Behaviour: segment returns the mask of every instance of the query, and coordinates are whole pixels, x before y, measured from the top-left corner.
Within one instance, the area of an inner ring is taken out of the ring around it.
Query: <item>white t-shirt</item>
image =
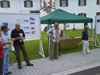
[[[54,42],[59,42],[60,38],[60,33],[61,31],[60,28],[57,32],[55,29],[55,27],[50,29],[47,31],[48,36],[52,36],[51,35],[55,37],[55,39],[50,39]]]

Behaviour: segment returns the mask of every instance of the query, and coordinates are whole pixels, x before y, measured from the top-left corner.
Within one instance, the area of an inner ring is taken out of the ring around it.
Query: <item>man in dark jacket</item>
[[[16,53],[16,57],[18,64],[18,68],[21,69],[22,68],[21,64],[20,55],[20,50],[21,50],[24,56],[25,61],[27,66],[32,66],[34,65],[30,63],[28,57],[24,44],[24,41],[23,40],[25,39],[25,35],[23,30],[21,29],[20,28],[20,24],[16,23],[15,28],[11,33],[11,38],[14,38],[15,39],[14,44],[15,51]]]

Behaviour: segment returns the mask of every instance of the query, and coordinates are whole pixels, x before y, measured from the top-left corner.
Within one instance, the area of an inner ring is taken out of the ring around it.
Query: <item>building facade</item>
[[[0,0],[0,13],[30,13],[30,9],[31,10],[35,11],[40,10],[40,0]]]
[[[55,4],[54,8],[57,9],[59,8],[71,13],[74,14],[87,17],[93,18],[93,25],[95,28],[95,16],[100,15],[100,0],[54,0],[54,4]],[[85,27],[83,26],[87,24],[85,22],[85,24],[67,24],[67,29],[74,29],[72,28],[78,29],[82,29]],[[44,12],[40,13],[43,14],[40,16],[43,16],[49,13],[47,12],[42,13]],[[91,28],[91,24],[88,24],[89,26],[89,28]],[[53,9],[51,12],[54,11]]]
[[[41,14],[41,17],[46,15],[55,10],[55,0],[40,0],[40,4],[41,10],[40,9]]]
[[[40,15],[41,17],[46,15],[53,11],[54,11],[54,10],[59,8],[71,13],[82,16],[84,16],[88,17],[93,18],[93,22],[94,20],[93,24],[95,27],[95,17],[96,15],[100,15],[100,0],[0,0],[0,13],[30,13],[31,10],[35,11],[40,10]],[[75,26],[76,29],[83,29],[84,27],[84,25],[78,24],[68,24],[68,28],[66,29],[71,29]],[[91,25],[89,23],[89,25],[91,29]],[[42,29],[47,25],[44,25],[44,27],[42,26],[43,28]]]
[[[95,17],[96,15],[100,15],[100,0],[55,0],[55,7],[56,9],[59,8],[71,13],[82,16],[84,16],[88,17],[93,18],[93,24],[95,28]],[[79,24],[76,25],[75,23],[75,27],[78,29],[82,28],[82,29],[85,27]],[[89,25],[91,29],[91,25],[89,23]],[[69,26],[72,28],[73,28],[71,25]]]
[[[46,15],[50,13],[55,10],[55,0],[40,0],[40,8],[41,6],[40,15],[41,17]],[[45,31],[45,28],[47,30],[46,26],[48,25],[46,24],[41,24],[41,31]]]

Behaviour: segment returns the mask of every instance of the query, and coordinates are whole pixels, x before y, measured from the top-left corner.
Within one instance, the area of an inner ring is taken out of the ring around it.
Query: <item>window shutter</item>
[[[97,13],[96,14],[96,15],[100,15],[100,12],[99,12]]]
[[[84,0],[84,4],[86,7],[86,0]]]
[[[84,13],[84,17],[86,17],[86,13]]]
[[[78,4],[80,7],[80,0],[78,0]]]
[[[60,6],[62,6],[62,0],[60,0]]]
[[[8,7],[10,7],[10,2],[8,0],[7,4],[8,2]]]
[[[1,7],[3,7],[3,1],[1,1]]]
[[[95,14],[98,15],[98,13]]]
[[[97,0],[97,6],[99,4],[99,0]]]
[[[24,7],[26,7],[26,1],[24,1]]]
[[[31,7],[33,7],[33,1],[31,1]]]
[[[68,0],[66,0],[66,6],[68,6]]]
[[[79,16],[81,15],[79,14],[78,14]]]

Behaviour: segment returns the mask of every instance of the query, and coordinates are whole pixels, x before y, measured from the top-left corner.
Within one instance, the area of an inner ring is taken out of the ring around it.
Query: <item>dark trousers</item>
[[[2,75],[3,71],[3,58],[0,58],[0,75]]]
[[[18,66],[21,66],[20,53],[20,49],[22,51],[24,58],[24,59],[26,62],[26,64],[29,64],[30,63],[28,57],[26,50],[24,45],[16,45],[18,46],[14,46],[15,50],[16,57],[18,64]]]

